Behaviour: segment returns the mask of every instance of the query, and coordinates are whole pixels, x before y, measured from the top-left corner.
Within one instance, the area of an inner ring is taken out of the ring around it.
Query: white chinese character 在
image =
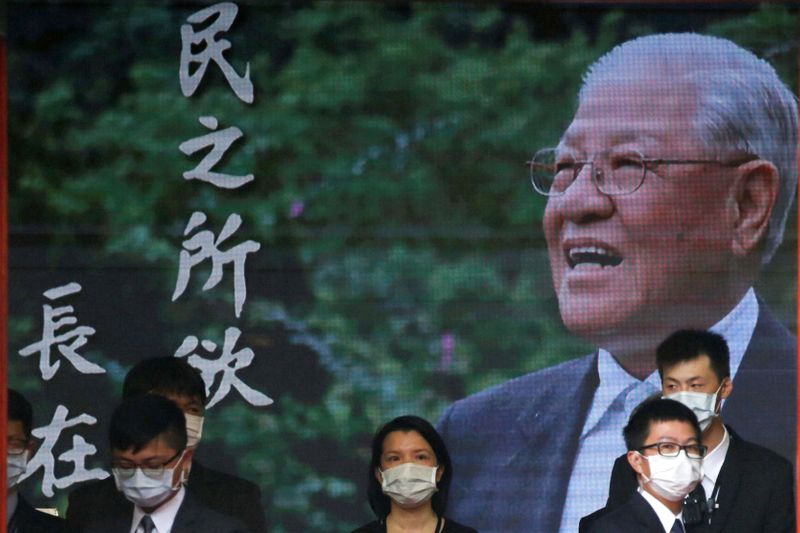
[[[51,498],[54,494],[53,488],[64,489],[76,483],[91,480],[101,480],[109,477],[109,473],[100,468],[87,469],[85,463],[88,456],[94,455],[97,451],[95,446],[86,442],[81,435],[73,435],[72,448],[60,454],[57,458],[59,462],[73,463],[75,466],[72,473],[64,477],[56,478],[55,471],[56,458],[53,454],[53,450],[64,430],[83,424],[93,425],[97,422],[96,418],[85,413],[67,420],[68,408],[60,404],[56,409],[51,421],[48,425],[37,428],[32,431],[33,436],[42,440],[41,445],[28,463],[26,472],[21,479],[29,477],[41,468],[44,472],[42,483],[42,493],[46,496]]]
[[[235,127],[230,127],[217,131],[218,123],[217,119],[211,115],[198,118],[200,123],[213,132],[185,141],[179,145],[180,151],[189,156],[200,150],[212,147],[194,169],[184,172],[183,177],[188,180],[196,179],[210,183],[220,188],[231,189],[240,187],[254,179],[253,173],[241,176],[213,172],[212,168],[219,162],[233,143],[243,136],[242,130]]]
[[[254,102],[253,85],[250,79],[250,67],[248,62],[244,75],[240,77],[222,54],[231,47],[231,43],[225,39],[216,40],[217,33],[228,31],[232,25],[238,12],[238,6],[231,2],[221,2],[197,12],[187,18],[188,24],[181,25],[181,48],[179,74],[180,86],[184,96],[189,97],[195,93],[207,69],[209,62],[213,61],[218,65],[230,86],[238,98],[248,104]],[[192,25],[204,23],[213,17],[217,18],[200,31],[195,31]],[[202,47],[198,53],[192,53],[192,47]],[[191,64],[198,64],[197,68],[190,73]]]
[[[96,364],[89,361],[79,354],[78,350],[87,343],[87,338],[95,333],[94,328],[87,326],[78,326],[71,329],[68,327],[77,324],[77,319],[73,314],[75,309],[69,305],[54,307],[48,304],[43,304],[43,327],[41,340],[27,346],[17,352],[24,357],[39,353],[39,366],[42,377],[45,381],[50,380],[56,373],[60,366],[60,361],[51,362],[51,352],[53,347],[57,347],[59,353],[71,363],[75,369],[84,374],[96,374],[105,373],[104,369]],[[52,301],[81,292],[81,286],[74,282],[43,292],[44,297]]]
[[[220,250],[219,246],[238,230],[242,221],[238,214],[231,214],[217,237],[209,230],[199,231],[182,242],[183,248],[180,254],[178,277],[172,299],[174,301],[183,294],[188,284],[192,268],[209,259],[213,262],[211,272],[203,287],[203,291],[213,288],[221,281],[224,264],[233,263],[234,271],[234,297],[235,317],[239,317],[246,298],[245,262],[247,254],[258,251],[261,245],[254,240],[247,240],[224,251]],[[206,214],[199,212],[194,212],[186,226],[183,236],[188,236],[191,232],[207,220]]]
[[[206,359],[194,353],[200,346],[205,352],[212,353],[217,349],[217,344],[209,340],[204,340],[200,342],[196,336],[187,336],[175,353],[175,357],[184,357],[191,354],[188,359],[189,364],[198,369],[204,381],[207,394],[210,398],[206,408],[210,408],[226,397],[230,393],[232,388],[237,389],[244,399],[253,406],[266,406],[272,404],[273,400],[264,394],[248,386],[237,376],[236,372],[249,366],[255,357],[252,349],[246,347],[234,352],[235,347],[242,331],[235,327],[230,327],[226,329],[222,353],[218,359]],[[222,375],[215,392],[211,392],[218,374]]]

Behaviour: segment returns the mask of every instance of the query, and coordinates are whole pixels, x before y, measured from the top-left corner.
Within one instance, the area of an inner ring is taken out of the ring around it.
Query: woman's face
[[[438,463],[436,456],[428,442],[415,430],[403,431],[398,430],[390,433],[384,438],[383,449],[380,460],[380,470],[386,470],[410,462],[432,467],[436,467]],[[443,470],[440,466],[437,472],[437,481],[441,478]],[[381,481],[380,472],[378,472],[378,481]]]

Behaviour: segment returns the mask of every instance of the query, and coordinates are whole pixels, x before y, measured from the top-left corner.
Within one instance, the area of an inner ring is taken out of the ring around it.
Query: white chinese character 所
[[[254,179],[253,173],[242,176],[213,172],[212,168],[219,162],[233,143],[242,137],[243,133],[239,128],[230,127],[217,131],[218,123],[217,119],[211,115],[198,118],[200,123],[213,132],[185,141],[179,145],[180,151],[189,156],[200,150],[212,147],[194,169],[183,173],[183,177],[188,180],[196,179],[210,183],[220,188],[231,189],[240,187]]]
[[[218,359],[206,359],[193,352],[200,346],[207,352],[211,353],[217,349],[217,344],[209,340],[204,340],[200,342],[196,336],[187,336],[175,353],[175,357],[184,357],[191,354],[188,359],[189,364],[198,369],[204,381],[207,394],[210,398],[207,404],[207,408],[212,407],[228,395],[232,388],[237,389],[244,399],[253,406],[266,406],[272,404],[273,400],[264,394],[251,388],[238,378],[236,372],[249,366],[254,358],[254,352],[249,348],[243,348],[236,352],[233,351],[242,331],[235,327],[230,327],[226,330],[222,353]],[[211,391],[218,374],[222,375],[216,390],[212,395]]]
[[[220,282],[223,272],[223,266],[229,263],[233,263],[234,271],[234,298],[235,316],[239,318],[246,297],[245,262],[247,254],[260,250],[260,244],[252,240],[247,240],[224,251],[220,250],[219,246],[227,240],[241,225],[241,217],[237,214],[232,214],[227,219],[219,235],[215,238],[214,234],[208,230],[199,231],[182,242],[183,248],[180,254],[178,277],[172,299],[174,301],[183,294],[188,284],[192,268],[209,259],[213,262],[211,272],[203,287],[204,291],[213,288]],[[191,232],[207,220],[206,214],[200,212],[194,212],[191,217],[184,232],[184,236],[188,236]]]
[[[80,372],[86,374],[96,374],[105,373],[104,369],[96,364],[89,361],[77,353],[87,342],[87,338],[95,333],[94,328],[87,326],[68,327],[77,324],[77,318],[72,314],[74,310],[72,306],[68,305],[55,308],[48,304],[43,304],[43,327],[41,340],[24,347],[18,353],[25,358],[35,353],[39,353],[39,366],[43,380],[50,380],[56,373],[60,366],[60,361],[51,362],[51,351],[53,347],[57,347],[59,353],[65,358]],[[51,301],[80,292],[81,286],[74,282],[43,292],[44,296]]]
[[[32,431],[33,436],[42,440],[41,444],[35,454],[28,463],[26,472],[21,480],[31,476],[40,468],[44,470],[42,485],[42,493],[46,496],[51,498],[54,494],[53,488],[64,489],[76,483],[91,480],[101,480],[109,477],[109,473],[100,468],[87,469],[85,463],[87,457],[95,454],[97,450],[95,446],[86,442],[82,436],[73,434],[72,443],[72,448],[60,454],[57,458],[59,462],[73,463],[75,466],[72,473],[64,477],[56,478],[55,471],[56,458],[53,454],[53,450],[64,430],[82,424],[93,425],[97,422],[96,418],[85,413],[67,420],[68,408],[60,404],[56,409],[53,418],[48,425],[37,428]]]
[[[216,40],[217,33],[226,32],[231,28],[239,9],[233,2],[222,2],[192,14],[187,20],[188,24],[181,25],[181,48],[179,74],[180,84],[183,95],[189,97],[193,95],[202,80],[210,61],[214,61],[218,65],[237,97],[248,104],[254,102],[253,85],[250,79],[250,67],[248,62],[244,75],[240,77],[222,54],[231,47],[231,43],[225,39]],[[191,24],[201,24],[213,17],[217,18],[201,31],[195,31]],[[192,53],[192,47],[202,46],[198,53]],[[198,64],[194,72],[190,73],[191,64]]]

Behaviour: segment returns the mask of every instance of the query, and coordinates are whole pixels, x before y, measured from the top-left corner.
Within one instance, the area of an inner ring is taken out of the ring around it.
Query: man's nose
[[[587,163],[583,166],[573,182],[558,199],[559,208],[565,218],[576,223],[586,223],[610,217],[614,211],[614,203],[610,197],[599,190],[592,174],[599,170],[595,165]]]

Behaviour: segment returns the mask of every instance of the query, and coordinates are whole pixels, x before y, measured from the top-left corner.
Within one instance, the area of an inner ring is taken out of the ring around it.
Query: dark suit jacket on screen
[[[452,458],[454,475],[449,498],[448,514],[458,521],[469,524],[483,533],[558,532],[566,492],[577,450],[579,439],[598,381],[596,353],[518,378],[456,402],[442,416],[438,426]],[[794,457],[796,418],[796,339],[777,321],[763,304],[759,304],[759,316],[755,330],[734,380],[736,393],[724,404],[723,415],[746,439],[764,445],[788,457]]]
[[[796,533],[792,466],[790,462],[771,451],[743,440],[729,426],[730,446],[717,480],[719,488],[718,507],[711,515],[711,525],[694,526],[691,531],[701,533]],[[607,509],[612,509],[621,505],[638,486],[635,473],[623,455],[615,461],[610,483]]]
[[[18,503],[13,515],[9,524],[8,531],[16,533],[66,533],[71,531],[64,520],[37,510],[30,505],[22,496],[19,496]]]
[[[634,492],[623,505],[599,518],[589,529],[589,533],[664,533],[664,528],[652,507],[638,492]]]
[[[221,514],[201,504],[192,494],[187,491],[172,526],[171,533],[247,533],[245,526],[238,520],[232,517]],[[133,504],[127,503],[126,509],[109,513],[98,510],[87,520],[80,532],[84,533],[129,533],[132,524],[133,514]]]
[[[258,486],[249,481],[204,467],[200,463],[193,461],[186,489],[202,504],[220,513],[237,518],[246,526],[251,533],[265,533],[268,529],[261,504],[261,494]],[[118,514],[130,508],[130,504],[116,487],[112,476],[104,480],[86,484],[74,490],[69,494],[68,507],[66,517],[69,524],[79,530],[96,513],[107,510]]]

